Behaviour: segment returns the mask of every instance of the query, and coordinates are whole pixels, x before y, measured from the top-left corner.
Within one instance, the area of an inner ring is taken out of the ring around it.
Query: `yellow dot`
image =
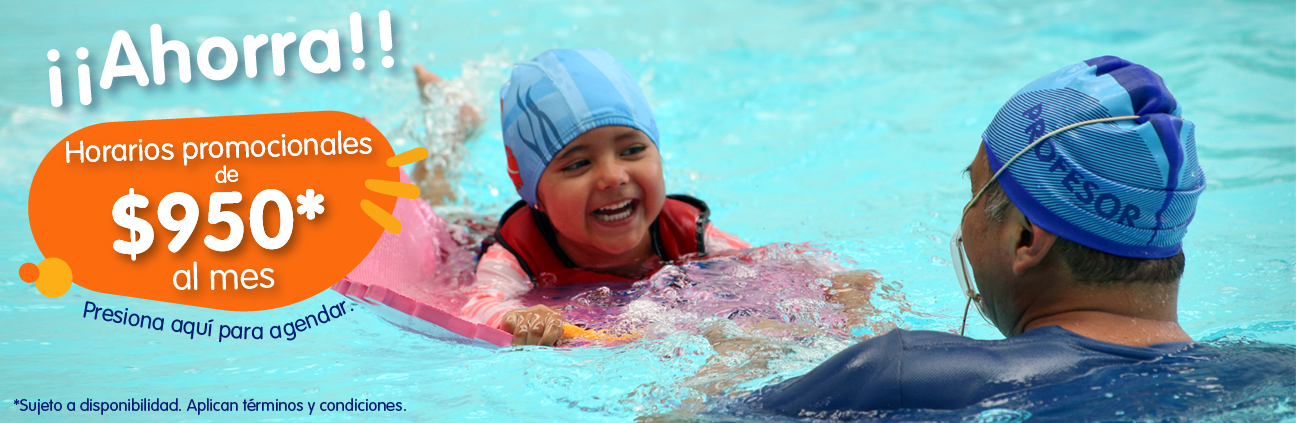
[[[56,298],[65,294],[70,288],[72,281],[72,273],[67,263],[60,259],[51,257],[44,260],[39,264],[39,277],[35,282],[36,286],[41,293],[47,297]]]

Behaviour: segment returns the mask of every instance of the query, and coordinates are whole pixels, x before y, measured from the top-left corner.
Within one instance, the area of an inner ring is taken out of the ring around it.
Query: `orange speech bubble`
[[[34,238],[44,256],[61,258],[72,269],[74,283],[98,292],[233,311],[265,310],[292,304],[328,289],[365,258],[385,228],[398,233],[400,226],[390,215],[397,199],[387,194],[409,195],[409,191],[380,181],[399,181],[399,166],[407,155],[395,157],[387,139],[365,120],[342,112],[306,112],[302,113],[102,123],[84,128],[61,140],[43,160],[34,177],[29,195],[29,217]],[[365,188],[367,184],[383,188],[380,193]]]

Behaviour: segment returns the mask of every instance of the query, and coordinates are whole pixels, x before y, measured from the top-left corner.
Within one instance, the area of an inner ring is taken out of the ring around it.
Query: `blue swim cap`
[[[568,143],[586,131],[603,126],[614,125],[631,127],[645,134],[659,147],[658,132],[651,110],[637,83],[623,66],[609,54],[599,49],[558,49],[544,52],[531,60],[515,64],[510,80],[501,88],[501,121],[511,177],[520,196],[530,205],[537,205],[537,183],[546,166]]]
[[[1033,222],[1059,236],[1094,249],[1119,256],[1150,259],[1170,257],[1180,252],[1187,226],[1193,217],[1197,200],[1207,183],[1198,163],[1192,122],[1182,119],[1180,107],[1159,76],[1147,68],[1113,56],[1105,56],[1068,66],[1038,79],[1021,89],[1004,105],[982,136],[991,171],[998,171],[1004,162],[1044,134],[1071,124],[1099,118],[1136,115],[1137,119],[1089,124],[1052,135],[1017,160],[998,179],[1010,200]]]

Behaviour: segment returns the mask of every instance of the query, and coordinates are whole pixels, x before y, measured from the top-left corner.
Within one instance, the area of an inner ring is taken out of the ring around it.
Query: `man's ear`
[[[1023,276],[1027,271],[1040,265],[1048,254],[1057,239],[1056,235],[1035,224],[1031,223],[1019,210],[1013,208],[1011,218],[1007,220],[1013,225],[1012,232],[1016,235],[1012,266],[1014,274],[1019,277]]]

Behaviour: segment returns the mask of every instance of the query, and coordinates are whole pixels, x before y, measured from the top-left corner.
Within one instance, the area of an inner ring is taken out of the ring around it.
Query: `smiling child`
[[[710,225],[708,208],[702,201],[687,196],[665,195],[657,126],[642,91],[624,67],[609,54],[597,49],[548,50],[531,60],[514,65],[510,80],[501,89],[501,117],[509,174],[522,200],[505,212],[477,267],[477,280],[461,313],[465,318],[497,327],[514,334],[514,345],[552,345],[559,339],[564,321],[557,312],[541,304],[523,309],[519,296],[540,285],[600,282],[632,282],[649,276],[666,263],[751,246],[745,242]]]

